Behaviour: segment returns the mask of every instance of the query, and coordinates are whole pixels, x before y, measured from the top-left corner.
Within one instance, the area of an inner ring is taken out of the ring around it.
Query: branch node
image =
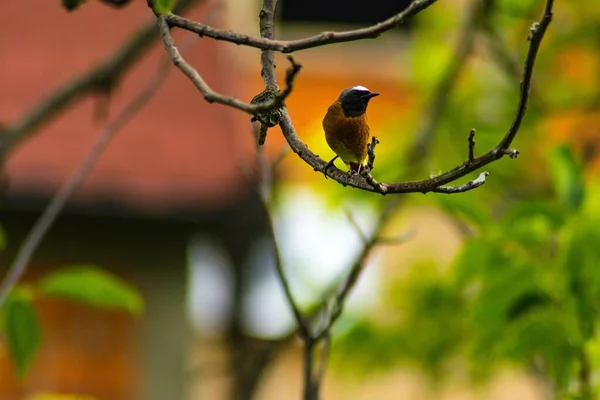
[[[531,27],[529,35],[527,36],[527,40],[530,41],[532,40],[539,30],[540,26],[540,23],[538,22],[534,22]]]
[[[280,92],[276,86],[267,85],[265,89],[251,100],[250,105],[267,105],[267,110],[256,112],[251,119],[251,122],[259,121],[261,124],[260,134],[257,139],[259,145],[263,145],[265,142],[268,128],[270,128],[278,125],[282,119],[285,105],[284,101],[291,92],[293,87],[293,81],[303,66],[297,63],[292,56],[287,56],[288,59],[291,64],[286,73],[286,87]]]
[[[259,134],[257,138],[257,143],[262,146],[266,139],[268,128],[278,125],[283,115],[283,106],[281,105],[273,109],[257,113],[251,118],[251,122],[259,121],[261,125]],[[253,98],[250,103],[252,105],[277,101],[276,100],[279,92],[276,88],[269,86],[267,88]]]
[[[503,155],[508,155],[511,159],[515,159],[520,155],[520,151],[517,149],[503,149],[502,152]]]

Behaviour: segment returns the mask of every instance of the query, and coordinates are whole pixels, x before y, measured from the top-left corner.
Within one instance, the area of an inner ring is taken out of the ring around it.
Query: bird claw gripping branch
[[[284,105],[282,104],[281,106],[264,112],[260,112],[256,114],[251,118],[251,122],[259,121],[261,125],[257,140],[258,144],[262,146],[265,142],[268,128],[273,127],[279,124],[283,116],[283,109]],[[255,104],[264,103],[275,100],[279,95],[278,89],[273,87],[267,87],[266,89],[257,95],[251,100],[250,104]]]

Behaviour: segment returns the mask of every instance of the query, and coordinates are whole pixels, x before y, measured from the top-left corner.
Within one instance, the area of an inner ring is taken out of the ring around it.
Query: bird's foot
[[[334,161],[338,158],[337,154],[335,157],[328,162],[322,170],[323,173],[325,177],[326,180],[327,178],[327,172],[330,167],[334,166]]]

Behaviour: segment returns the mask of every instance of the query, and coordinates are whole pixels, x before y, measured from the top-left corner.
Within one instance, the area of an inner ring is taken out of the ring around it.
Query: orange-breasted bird
[[[366,167],[368,160],[368,147],[370,136],[370,131],[367,120],[366,111],[370,99],[379,95],[362,86],[356,86],[343,90],[338,98],[329,108],[323,120],[323,126],[327,143],[337,155],[327,165],[324,170],[325,174],[328,169],[338,157],[354,172],[359,173]]]

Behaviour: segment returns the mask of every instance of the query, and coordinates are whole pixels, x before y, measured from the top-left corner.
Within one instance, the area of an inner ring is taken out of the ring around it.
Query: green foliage
[[[25,374],[30,366],[41,343],[41,327],[37,315],[33,306],[33,295],[31,291],[23,289],[13,291],[6,301],[2,309],[3,329],[9,353],[16,372],[20,378],[24,378]]]
[[[40,289],[43,294],[59,297],[64,297],[100,308],[121,309],[137,314],[143,310],[143,301],[141,295],[133,287],[117,277],[105,271],[93,266],[74,266],[61,269],[45,277],[40,283]]]
[[[465,335],[464,302],[461,294],[454,289],[451,283],[430,264],[421,264],[405,281],[396,281],[389,289],[389,300],[394,309],[402,311],[402,319],[395,321],[388,321],[384,324],[371,321],[358,321],[340,337],[336,345],[338,357],[337,361],[344,365],[352,364],[359,372],[370,372],[387,368],[401,360],[425,370],[436,378],[442,376],[448,360],[457,353],[464,341]]]
[[[369,370],[375,365],[392,365],[398,362],[405,362],[419,367],[434,377],[443,377],[449,363],[459,357],[468,360],[473,378],[485,378],[498,367],[509,362],[530,370],[535,365],[564,398],[587,396],[574,390],[583,361],[600,369],[600,348],[596,335],[600,310],[600,218],[596,215],[600,200],[600,189],[587,190],[582,168],[570,148],[561,146],[548,153],[547,163],[551,174],[552,191],[543,192],[546,197],[528,198],[484,192],[480,195],[439,197],[436,201],[450,218],[468,223],[476,233],[466,238],[450,269],[442,274],[430,265],[415,265],[407,278],[391,283],[388,302],[401,317],[396,321],[383,324],[368,320],[358,324],[340,339],[340,351],[348,351]],[[353,361],[342,357],[345,363]]]
[[[173,9],[175,5],[175,0],[154,0],[153,3],[153,7],[155,12],[159,15],[170,14]]]
[[[40,296],[63,297],[99,308],[119,309],[127,311],[133,314],[139,314],[143,309],[143,301],[140,294],[131,286],[115,276],[94,266],[77,266],[62,268],[48,275],[36,285],[14,288],[0,311],[1,329],[6,338],[6,343],[16,372],[23,379],[41,344],[42,329],[34,308],[34,299]]]
[[[576,161],[575,156],[571,148],[566,146],[560,146],[550,153],[550,167],[556,192],[561,201],[570,209],[574,211],[580,207],[584,196],[584,185],[581,165]]]

